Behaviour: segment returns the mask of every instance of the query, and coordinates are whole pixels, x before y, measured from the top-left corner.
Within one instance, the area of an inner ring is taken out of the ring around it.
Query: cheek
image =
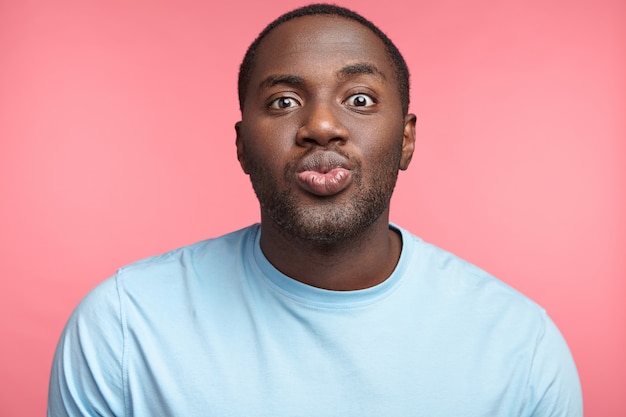
[[[251,144],[259,144],[264,147],[287,148],[294,145],[297,128],[293,121],[283,118],[278,118],[264,117],[256,120],[246,126],[245,134]]]
[[[365,124],[363,123],[359,125],[355,125],[351,132],[351,136],[356,148],[358,148],[362,159],[366,161],[369,160],[379,162],[379,161],[388,160],[390,155],[394,155],[401,151],[404,137],[404,130],[403,123],[391,123]]]
[[[257,175],[264,173],[258,171],[264,171],[274,177],[282,176],[282,172],[289,159],[290,152],[293,147],[293,141],[287,138],[282,130],[276,129],[274,125],[270,124],[255,124],[252,129],[246,129],[243,133],[242,138],[242,142],[244,146],[244,158],[246,166],[256,171]]]

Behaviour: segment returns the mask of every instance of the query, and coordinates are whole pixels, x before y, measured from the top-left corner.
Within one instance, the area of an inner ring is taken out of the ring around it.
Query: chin
[[[378,210],[366,212],[361,212],[353,207],[343,205],[331,211],[322,210],[318,207],[303,209],[293,216],[281,216],[273,220],[281,230],[292,238],[318,246],[327,246],[336,245],[357,238],[379,219],[386,207],[382,207],[382,210]]]

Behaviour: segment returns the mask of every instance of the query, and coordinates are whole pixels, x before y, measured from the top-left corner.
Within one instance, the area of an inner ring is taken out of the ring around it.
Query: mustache
[[[341,168],[350,169],[350,163],[346,158],[334,152],[324,151],[326,152],[320,152],[314,153],[301,159],[297,166],[297,172],[314,171],[325,173],[337,168]]]
[[[330,147],[313,147],[309,148],[300,155],[286,165],[284,169],[284,174],[285,178],[290,178],[297,173],[309,170],[321,172],[327,172],[335,168],[346,168],[358,174],[361,169],[361,161],[357,158],[353,157],[338,146]]]

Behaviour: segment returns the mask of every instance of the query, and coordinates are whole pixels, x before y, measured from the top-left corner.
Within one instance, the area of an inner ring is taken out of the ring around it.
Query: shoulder
[[[259,229],[259,225],[253,225],[242,229],[217,237],[204,240],[185,246],[154,256],[146,258],[120,268],[118,272],[125,274],[134,273],[140,273],[145,270],[149,270],[161,268],[194,261],[205,258],[220,257],[225,255],[232,256],[235,250],[242,248],[249,240],[254,238]]]
[[[49,399],[49,411],[54,415],[82,415],[79,410],[87,406],[93,407],[97,415],[123,415],[127,374],[128,351],[136,338],[147,340],[151,337],[158,339],[162,330],[171,331],[181,327],[175,319],[182,313],[193,314],[192,302],[199,283],[212,278],[207,275],[207,271],[212,271],[214,276],[224,279],[219,272],[242,257],[238,255],[248,241],[254,237],[257,227],[252,226],[220,237],[206,240],[159,255],[144,259],[120,268],[115,275],[97,285],[82,300],[72,314],[66,325],[56,350],[51,379]],[[212,297],[219,300],[219,293]]]
[[[524,351],[525,358],[531,359],[535,348],[544,335],[549,319],[545,309],[509,285],[469,262],[449,252],[405,232],[404,237],[410,252],[405,286],[413,296],[421,314],[430,318],[431,322],[438,323],[440,331],[448,330],[451,338],[459,335],[478,344],[485,340],[491,340],[499,352],[515,352]]]
[[[460,257],[433,244],[427,242],[405,230],[400,228],[408,250],[409,270],[419,280],[420,284],[447,299],[458,301],[462,300],[474,307],[482,306],[483,309],[491,310],[506,309],[518,309],[534,316],[543,322],[545,314],[544,309],[522,293],[483,269]]]
[[[582,416],[581,391],[575,365],[568,347],[560,332],[547,313],[545,309],[526,296],[482,269],[455,255],[402,230],[403,237],[410,251],[410,267],[406,269],[411,275],[416,294],[422,294],[420,299],[427,307],[427,313],[430,318],[446,324],[437,327],[439,333],[445,333],[446,329],[452,329],[453,337],[462,337],[466,344],[472,343],[489,353],[489,364],[497,362],[497,358],[501,358],[501,363],[512,363],[512,358],[523,366],[525,378],[526,415],[567,415]],[[508,369],[503,365],[495,370]]]
[[[237,254],[238,248],[245,246],[245,242],[253,237],[256,227],[252,226],[215,238],[209,239],[135,262],[119,269],[113,276],[97,285],[81,301],[68,321],[66,332],[87,333],[91,334],[97,332],[103,338],[117,339],[120,335],[128,310],[138,302],[152,304],[159,310],[159,304],[189,289],[190,283],[199,277],[210,278],[205,271],[226,268],[229,262],[239,262]],[[221,274],[213,272],[213,276]]]
[[[227,268],[229,263],[240,263],[243,252],[251,240],[253,240],[258,232],[258,225],[254,225],[217,237],[208,239],[135,262],[119,269],[116,274],[119,286],[124,289],[137,285],[157,285],[165,281],[172,283],[176,280],[204,274],[207,270],[216,271]]]

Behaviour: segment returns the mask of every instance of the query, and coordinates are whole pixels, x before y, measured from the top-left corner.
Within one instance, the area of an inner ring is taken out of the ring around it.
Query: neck
[[[380,219],[363,232],[344,241],[333,243],[321,243],[302,240],[285,233],[270,221],[262,221],[261,230],[261,250],[273,266],[286,275],[303,283],[320,288],[341,291],[364,289],[381,283],[389,277],[395,268],[400,256],[402,245],[400,234],[388,227],[388,216],[381,216]]]

